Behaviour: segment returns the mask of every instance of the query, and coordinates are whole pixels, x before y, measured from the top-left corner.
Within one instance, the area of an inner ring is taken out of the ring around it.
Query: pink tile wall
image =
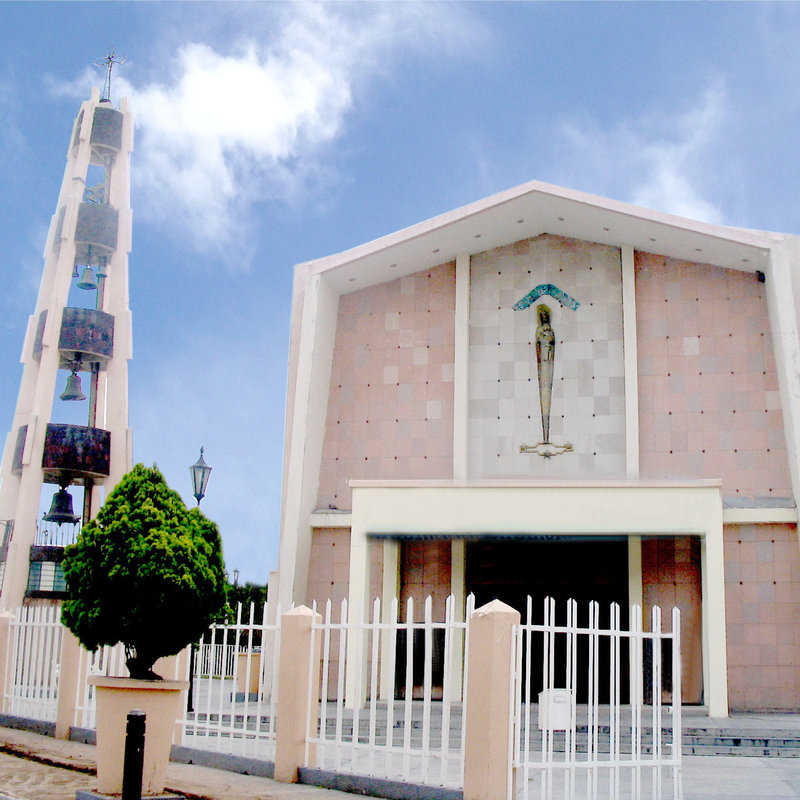
[[[789,498],[791,494],[776,373],[763,286],[752,273],[669,259],[640,251],[635,254],[639,373],[640,442],[640,467],[642,478],[681,478],[722,477],[724,495],[746,501],[755,497]]]
[[[318,608],[322,609],[330,597],[335,608],[348,597],[349,581],[350,528],[315,528],[312,533],[312,543],[309,570],[307,603],[317,602]],[[370,600],[380,595],[382,586],[383,552],[381,542],[371,541],[369,546],[370,558]]]
[[[426,598],[430,595],[432,599],[432,616],[434,620],[444,620],[446,600],[451,591],[451,542],[447,540],[423,540],[402,542],[401,565],[401,608],[399,614],[401,619],[406,620],[406,606],[409,596],[414,600],[414,619],[420,621],[424,619],[424,606]]]
[[[455,263],[447,263],[420,273],[342,296],[340,300],[317,506],[351,509],[350,479],[450,478],[452,474],[453,388],[455,281]]]
[[[673,607],[678,607],[681,614],[682,692],[683,703],[700,703],[702,699],[702,618],[701,592],[700,540],[696,537],[685,536],[681,537],[643,537],[642,542],[642,580],[644,620],[645,629],[650,630],[652,607],[659,606],[662,612],[662,629],[671,630],[671,616]]]
[[[724,541],[729,701],[731,710],[752,711],[771,709],[782,710],[798,710],[800,706],[800,557],[796,526],[792,524],[724,526]]]
[[[342,599],[348,599],[349,580],[350,529],[338,528],[320,528],[313,529],[306,604],[310,607],[315,601],[319,612],[324,616],[326,603],[329,598],[332,603],[331,617],[333,621],[339,622]],[[383,560],[383,549],[380,542],[372,541],[370,545],[370,599],[380,595],[382,582]],[[338,634],[333,634],[330,650],[328,689],[328,697],[335,700],[338,682]]]

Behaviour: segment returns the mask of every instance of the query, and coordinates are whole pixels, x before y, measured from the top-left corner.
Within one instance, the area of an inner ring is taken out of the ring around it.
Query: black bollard
[[[127,716],[127,721],[123,773],[122,800],[141,800],[142,791],[146,712],[132,709]]]

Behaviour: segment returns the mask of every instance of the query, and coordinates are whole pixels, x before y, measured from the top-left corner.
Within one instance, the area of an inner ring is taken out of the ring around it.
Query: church
[[[713,717],[732,710],[800,709],[800,567],[796,499],[800,490],[800,237],[712,225],[532,181],[344,252],[296,265],[292,301],[279,568],[271,583],[282,606],[347,598],[352,620],[364,619],[374,598],[432,599],[434,619],[441,618],[449,594],[461,612],[470,593],[478,606],[496,597],[524,613],[528,595],[538,616],[543,598],[600,602],[602,626],[611,603],[619,603],[626,626],[631,606],[681,610],[683,702],[705,706]]]

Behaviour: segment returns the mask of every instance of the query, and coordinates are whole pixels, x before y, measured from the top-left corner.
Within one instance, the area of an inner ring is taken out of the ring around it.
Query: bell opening
[[[72,496],[63,486],[59,491],[54,494],[52,500],[49,512],[43,516],[43,520],[49,522],[54,522],[60,525],[65,523],[74,524],[80,521],[81,517],[74,514],[73,507]]]

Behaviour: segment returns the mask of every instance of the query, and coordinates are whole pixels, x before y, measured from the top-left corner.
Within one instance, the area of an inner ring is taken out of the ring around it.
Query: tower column
[[[62,548],[77,536],[78,522],[87,522],[99,506],[100,493],[88,487],[104,485],[108,491],[131,465],[127,393],[127,362],[131,355],[131,328],[128,304],[128,257],[131,235],[129,156],[132,148],[132,119],[125,99],[117,110],[94,89],[90,98],[81,105],[69,141],[60,192],[47,237],[41,283],[34,313],[29,320],[21,357],[23,370],[12,427],[7,436],[0,472],[0,567],[0,609],[14,608],[27,599],[62,597],[64,587],[59,579]],[[60,491],[48,513],[39,520],[43,484],[63,488],[83,484],[87,489],[84,513],[72,503],[69,492]],[[59,422],[62,401],[85,402],[87,425],[72,425]],[[71,374],[66,389],[54,402],[60,370]],[[1,533],[14,530],[10,542]],[[44,562],[42,545],[48,545]]]

